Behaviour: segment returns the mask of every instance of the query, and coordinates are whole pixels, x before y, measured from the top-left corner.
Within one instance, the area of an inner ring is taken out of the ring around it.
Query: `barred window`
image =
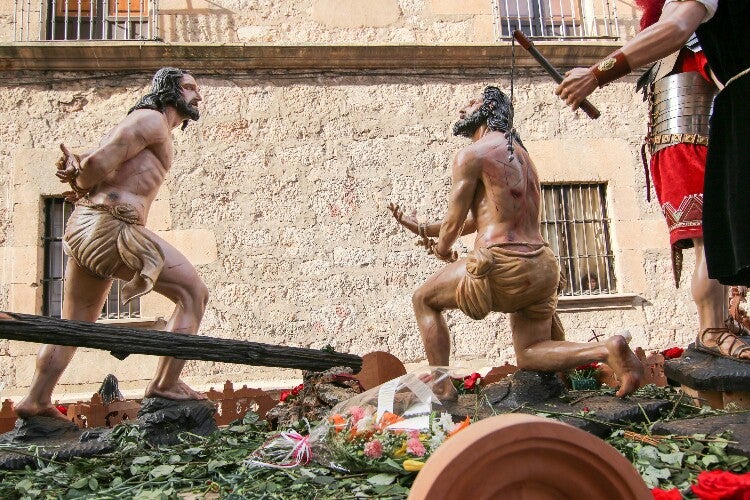
[[[559,260],[561,272],[566,282],[561,295],[566,296],[604,294],[616,293],[613,255],[610,237],[610,221],[607,214],[606,203],[606,183],[578,183],[574,184],[542,184],[542,234]]]
[[[515,29],[519,29],[529,36],[536,37],[565,37],[582,36],[582,26],[580,0],[573,1],[549,0],[493,0],[493,6],[502,37],[510,37]]]
[[[73,210],[73,205],[61,198],[45,198],[44,203],[44,235],[43,239],[44,247],[44,270],[42,282],[43,288],[43,300],[42,315],[61,318],[65,271],[67,264],[67,257],[64,253],[62,241],[67,221]],[[113,284],[99,319],[111,319],[136,318],[140,317],[140,299],[135,299],[127,305],[122,304],[122,294],[121,289],[124,284],[123,280],[114,280]]]
[[[151,5],[152,0],[47,0],[47,10],[51,14],[47,16],[45,37],[41,35],[41,25],[39,38],[49,40],[135,40],[152,38],[155,20],[151,12],[156,5]],[[26,26],[27,32],[33,26]],[[25,13],[27,17],[31,17],[30,13]],[[30,34],[26,33],[27,41]]]

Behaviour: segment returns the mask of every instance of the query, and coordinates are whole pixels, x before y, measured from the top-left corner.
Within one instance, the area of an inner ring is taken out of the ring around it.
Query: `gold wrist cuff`
[[[602,87],[630,73],[631,68],[624,54],[618,49],[597,64],[590,68],[597,81],[598,87]]]

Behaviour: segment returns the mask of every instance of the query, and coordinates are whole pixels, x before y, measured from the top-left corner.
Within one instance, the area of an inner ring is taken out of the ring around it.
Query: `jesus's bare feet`
[[[194,390],[181,380],[178,380],[177,383],[172,386],[166,387],[160,385],[153,381],[148,385],[145,395],[147,397],[160,397],[172,400],[203,400],[207,399],[207,396]]]
[[[25,398],[14,407],[14,411],[19,418],[27,418],[37,416],[50,417],[58,420],[69,421],[66,416],[59,411],[55,406],[50,403],[44,404],[39,404]]]
[[[635,391],[639,386],[643,377],[644,370],[642,364],[629,347],[625,338],[620,335],[615,335],[604,341],[608,352],[606,360],[606,364],[610,366],[614,372],[621,385],[619,389],[615,394],[619,397],[623,397]]]

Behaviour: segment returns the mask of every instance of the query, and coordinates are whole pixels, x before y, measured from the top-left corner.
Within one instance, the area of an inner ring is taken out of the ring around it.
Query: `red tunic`
[[[667,223],[670,234],[670,243],[681,248],[693,247],[692,238],[703,238],[702,222],[704,178],[707,147],[699,145],[680,143],[665,148],[655,153],[651,159],[651,175],[656,193]],[[695,53],[689,49],[683,48],[675,65],[677,72],[698,71],[708,82],[712,81],[706,72],[707,62],[702,51]]]

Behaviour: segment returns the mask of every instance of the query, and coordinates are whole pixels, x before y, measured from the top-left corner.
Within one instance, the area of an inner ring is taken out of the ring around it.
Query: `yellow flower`
[[[394,458],[398,458],[406,454],[407,450],[407,445],[406,440],[401,447],[393,453]]]
[[[408,459],[403,462],[403,467],[406,471],[413,472],[421,470],[425,464],[423,461]]]

